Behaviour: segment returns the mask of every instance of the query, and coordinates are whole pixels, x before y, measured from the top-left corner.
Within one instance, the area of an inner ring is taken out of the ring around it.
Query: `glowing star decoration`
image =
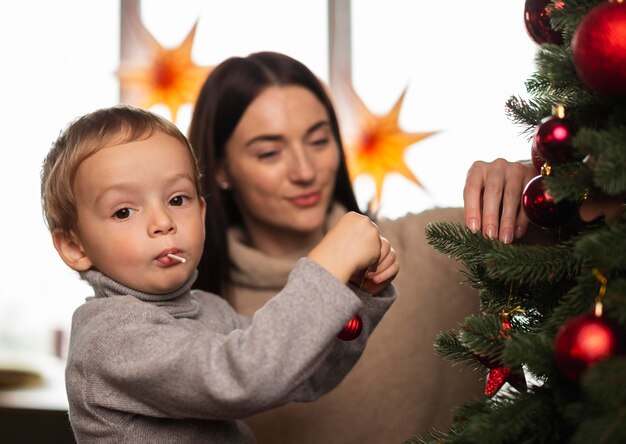
[[[212,67],[196,65],[192,60],[191,55],[197,23],[193,27],[180,46],[172,49],[163,48],[138,20],[133,20],[131,24],[137,38],[136,42],[140,46],[139,51],[141,56],[123,60],[117,73],[122,90],[126,93],[128,103],[147,109],[156,104],[163,104],[170,110],[172,122],[176,122],[177,113],[181,105],[195,102],[200,89]]]
[[[398,173],[424,190],[423,185],[407,166],[404,160],[405,151],[414,144],[436,133],[437,132],[405,132],[400,128],[398,120],[406,92],[406,88],[387,115],[381,116],[373,115],[353,91],[352,104],[353,124],[357,127],[352,129],[352,134],[346,141],[346,152],[349,172],[352,180],[362,174],[370,175],[374,180],[377,192],[369,206],[378,207],[381,198],[384,179],[389,173]]]

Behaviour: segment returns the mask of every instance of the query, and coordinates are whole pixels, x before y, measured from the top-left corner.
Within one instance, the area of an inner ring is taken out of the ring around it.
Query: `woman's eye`
[[[312,145],[320,147],[326,146],[329,142],[329,138],[320,138],[322,139],[317,139],[312,141]]]
[[[129,208],[123,208],[118,210],[114,213],[113,217],[119,219],[126,219],[132,215],[134,211]]]
[[[265,159],[270,159],[277,156],[278,155],[278,151],[267,151],[265,152],[259,153],[257,157],[262,160]]]
[[[172,198],[169,202],[170,205],[175,206],[181,206],[185,203],[189,201],[189,197],[181,195]]]

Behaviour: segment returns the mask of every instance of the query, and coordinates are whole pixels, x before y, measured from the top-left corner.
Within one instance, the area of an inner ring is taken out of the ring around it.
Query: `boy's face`
[[[87,260],[95,268],[124,285],[143,292],[158,294],[176,290],[188,279],[198,264],[203,250],[205,203],[197,193],[194,184],[194,169],[187,148],[176,139],[161,132],[155,132],[149,138],[103,148],[80,164],[74,184],[78,217],[78,243]],[[185,264],[167,257],[168,252],[186,258]]]

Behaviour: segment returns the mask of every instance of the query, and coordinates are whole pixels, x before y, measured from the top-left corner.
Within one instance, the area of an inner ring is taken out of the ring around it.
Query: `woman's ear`
[[[215,175],[215,179],[218,187],[219,188],[223,190],[227,190],[230,188],[230,184],[228,180],[228,177],[225,170],[225,169],[223,165],[218,168],[218,169]]]
[[[52,233],[53,243],[62,260],[71,268],[76,271],[85,271],[91,268],[93,264],[84,251],[80,242],[74,232],[71,231],[67,232],[61,229],[55,229]]]

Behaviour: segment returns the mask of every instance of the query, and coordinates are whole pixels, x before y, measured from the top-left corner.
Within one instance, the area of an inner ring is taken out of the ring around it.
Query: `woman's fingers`
[[[534,168],[530,168],[518,163],[511,163],[507,168],[505,179],[505,187],[502,199],[502,212],[500,222],[500,228],[498,237],[503,243],[511,243],[515,237],[519,238],[525,233],[529,220],[522,208],[521,203],[523,190],[528,182],[535,174]]]
[[[514,237],[521,237],[525,232],[529,222],[521,207],[521,194],[528,181],[536,174],[533,167],[524,165],[518,162],[510,162],[503,159],[497,159],[488,163],[480,161],[474,162],[468,173],[464,190],[465,220],[467,226],[473,233],[481,229],[484,235],[490,238],[497,238],[506,243],[511,243]]]
[[[476,161],[472,165],[468,171],[465,186],[463,191],[465,214],[465,222],[467,227],[474,233],[478,232],[481,228],[482,222],[482,196],[485,173],[487,166],[486,162]]]

